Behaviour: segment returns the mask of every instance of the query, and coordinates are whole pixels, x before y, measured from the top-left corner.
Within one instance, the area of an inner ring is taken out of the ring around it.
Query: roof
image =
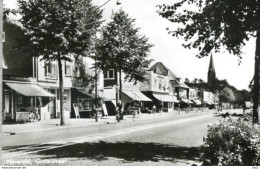
[[[161,69],[160,70],[162,74],[166,72],[167,70],[167,75],[172,79],[174,79],[179,78],[172,72],[174,71],[172,71],[166,66],[161,62],[154,62],[156,63],[152,63],[151,67],[147,70],[150,71],[154,71],[156,68],[160,67]]]
[[[184,83],[182,83],[175,79],[174,81],[173,79],[173,87],[180,87],[185,88],[189,88],[189,86],[188,86]]]
[[[212,54],[211,55],[210,62],[208,71],[212,71],[215,72],[215,68]]]
[[[164,65],[168,70],[168,76],[173,79],[179,78],[177,77],[179,76],[177,76],[172,72],[174,71],[171,71],[168,67]]]
[[[168,74],[168,70],[164,65],[162,62],[157,62],[149,68],[148,71],[156,71],[157,74],[161,74],[167,76]]]

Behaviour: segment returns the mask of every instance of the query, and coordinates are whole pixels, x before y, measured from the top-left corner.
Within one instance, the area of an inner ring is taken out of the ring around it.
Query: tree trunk
[[[255,58],[255,67],[254,78],[253,95],[253,124],[257,124],[259,120],[258,119],[258,110],[259,94],[259,65],[260,61],[259,63],[260,49],[260,31],[257,31],[256,45]]]
[[[63,78],[62,69],[61,56],[59,51],[58,60],[57,58],[58,62],[59,76],[59,89],[60,93],[59,91],[60,101],[60,125],[65,125],[65,120],[63,106],[63,100],[64,102],[63,95]]]
[[[119,68],[119,99],[121,102],[122,89],[122,85],[121,72],[121,68]]]
[[[97,123],[98,121],[98,116],[97,118],[98,114],[98,104],[97,89],[97,54],[95,54],[95,100],[94,105],[95,103],[94,107],[95,105],[95,117]]]
[[[2,39],[1,37],[0,52],[0,114],[1,112],[0,119],[1,122],[0,123],[1,128],[0,126],[0,133],[2,133],[2,128],[3,116],[2,112],[3,114],[3,107],[2,100],[4,96],[3,93],[3,71],[2,66],[3,62],[1,61],[3,61],[2,56],[3,58],[3,46]],[[3,1],[1,1],[0,4],[0,32],[2,35],[3,29]],[[0,164],[2,164],[2,140],[0,143]]]

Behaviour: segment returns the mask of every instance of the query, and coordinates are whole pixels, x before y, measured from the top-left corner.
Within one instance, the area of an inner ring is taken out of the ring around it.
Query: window
[[[114,70],[112,69],[104,73],[104,79],[114,79],[115,78],[114,74]]]
[[[45,71],[45,77],[52,78],[56,78],[56,64],[54,63],[49,62],[45,63],[45,67],[44,65]]]
[[[71,64],[69,62],[65,61],[65,76],[71,76]]]

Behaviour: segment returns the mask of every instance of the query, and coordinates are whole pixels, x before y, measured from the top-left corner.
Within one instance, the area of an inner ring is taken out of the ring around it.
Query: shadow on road
[[[150,161],[155,162],[163,161],[174,162],[181,160],[185,161],[188,160],[199,162],[199,147],[184,147],[152,143],[127,142],[117,142],[113,143],[111,142],[107,142],[99,141],[101,142],[87,143],[83,143],[79,144],[71,145],[64,147],[53,149],[40,152],[36,153],[39,155],[45,156],[53,158],[72,158],[87,159],[95,161],[100,161],[107,160],[111,157],[121,159],[123,163],[140,162]]]

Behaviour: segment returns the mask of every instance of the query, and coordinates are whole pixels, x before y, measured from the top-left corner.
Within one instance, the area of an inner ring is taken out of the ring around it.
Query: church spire
[[[215,68],[212,54],[211,55],[210,61],[209,68],[208,72],[212,71],[215,72]]]
[[[215,89],[214,85],[215,87],[216,77],[215,68],[213,60],[213,57],[211,53],[210,64],[209,62],[208,77],[208,85],[209,87],[213,92]]]

